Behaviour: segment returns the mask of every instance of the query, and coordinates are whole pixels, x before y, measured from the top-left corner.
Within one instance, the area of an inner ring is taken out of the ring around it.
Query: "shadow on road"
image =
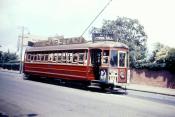
[[[122,89],[124,90],[119,89],[121,90],[115,90],[117,89],[111,90],[108,88],[104,90],[103,90],[99,87],[90,87],[83,83],[79,82],[71,81],[67,81],[65,80],[63,81],[55,79],[43,78],[33,78],[29,80],[34,81],[35,81],[39,82],[44,83],[55,85],[65,87],[73,88],[82,90],[95,92],[100,93],[111,94],[122,95],[126,95],[128,94],[126,90]]]
[[[14,115],[13,117],[37,117],[39,115],[37,114],[32,113],[30,114],[26,114]],[[8,114],[0,112],[0,117],[12,117],[10,116]]]

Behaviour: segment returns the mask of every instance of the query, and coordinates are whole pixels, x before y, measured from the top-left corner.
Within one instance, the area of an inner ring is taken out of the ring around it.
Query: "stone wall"
[[[144,69],[140,70],[142,69],[131,69],[131,83],[138,84],[147,85],[160,87],[173,88],[175,89],[175,74],[170,73],[169,71],[163,70],[156,71]]]

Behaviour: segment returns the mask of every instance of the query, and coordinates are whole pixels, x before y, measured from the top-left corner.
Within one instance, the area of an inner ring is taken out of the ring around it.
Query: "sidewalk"
[[[19,71],[13,70],[11,70],[0,68],[0,71],[5,72],[15,73],[19,73]]]
[[[149,86],[136,84],[130,84],[127,86],[126,87],[127,90],[131,90],[145,92],[153,93],[160,94],[164,95],[175,96],[175,89],[166,88],[158,87]]]

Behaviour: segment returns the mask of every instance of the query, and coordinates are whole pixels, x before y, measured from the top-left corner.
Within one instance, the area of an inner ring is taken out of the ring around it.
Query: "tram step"
[[[92,80],[91,83],[100,83],[102,81],[98,80]]]
[[[99,86],[100,84],[99,83],[95,83],[91,82],[91,86]]]

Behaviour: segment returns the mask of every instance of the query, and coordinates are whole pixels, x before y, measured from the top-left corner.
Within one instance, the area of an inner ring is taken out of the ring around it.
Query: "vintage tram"
[[[48,45],[42,46],[37,45],[30,47],[26,48],[24,59],[23,71],[25,78],[29,78],[32,76],[44,77],[53,78],[58,78],[64,80],[68,80],[80,82],[85,82],[90,85],[93,82],[98,83],[100,87],[104,88],[110,86],[124,86],[129,83],[130,78],[129,65],[129,52],[128,47],[124,44],[119,42],[111,41],[98,41],[94,42],[90,42],[74,43],[64,43],[55,45],[51,44],[52,45],[46,44]]]

